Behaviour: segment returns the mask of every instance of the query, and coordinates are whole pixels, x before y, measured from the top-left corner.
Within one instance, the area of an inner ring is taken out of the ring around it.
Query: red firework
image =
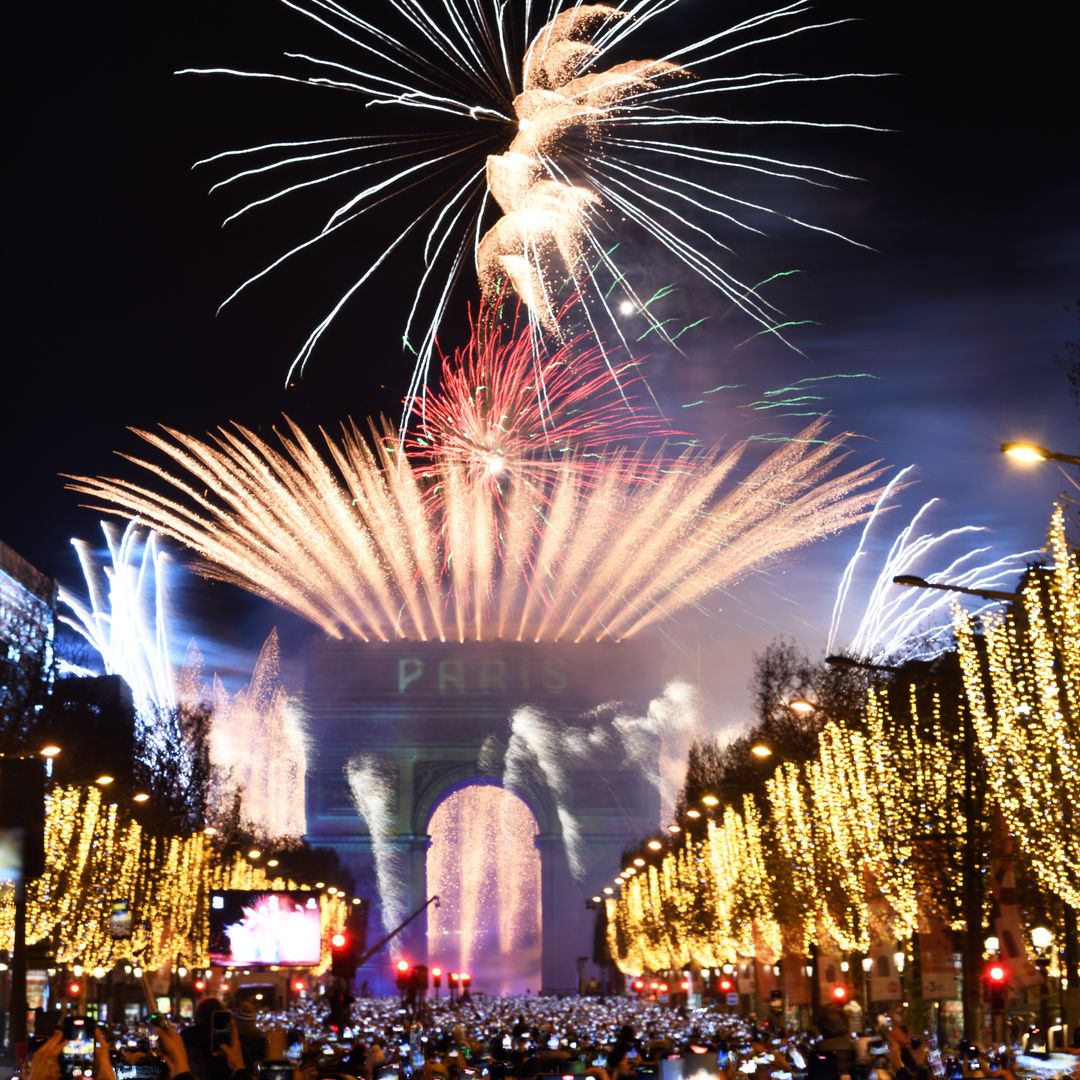
[[[644,383],[638,359],[613,360],[595,341],[595,337],[585,333],[550,347],[518,311],[511,326],[500,321],[498,306],[483,304],[472,318],[469,343],[451,356],[443,355],[439,391],[416,397],[410,405],[418,427],[406,437],[406,447],[415,460],[463,465],[473,479],[485,478],[499,486],[516,480],[543,483],[570,455],[585,468],[601,448],[626,447],[652,437],[676,433],[656,407],[640,398]],[[559,318],[575,303],[572,299]]]

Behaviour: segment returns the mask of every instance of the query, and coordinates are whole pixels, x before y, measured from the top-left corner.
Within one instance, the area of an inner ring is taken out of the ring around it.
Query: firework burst
[[[663,338],[668,334],[619,265],[610,226],[641,231],[766,331],[779,334],[788,323],[756,288],[743,283],[725,266],[731,249],[712,231],[759,233],[769,216],[839,237],[837,233],[725,189],[720,177],[746,175],[823,187],[849,177],[816,164],[787,161],[715,145],[717,135],[734,127],[844,128],[862,125],[719,115],[712,106],[732,94],[767,87],[869,77],[862,73],[827,75],[757,70],[744,62],[757,48],[837,24],[808,21],[808,0],[795,0],[726,27],[653,60],[611,61],[679,0],[622,0],[614,4],[572,4],[560,12],[558,0],[385,1],[377,16],[361,15],[336,0],[281,0],[341,45],[345,61],[289,52],[291,71],[242,71],[230,68],[188,69],[184,72],[273,80],[353,94],[371,119],[389,110],[398,117],[387,133],[269,143],[215,154],[198,165],[238,166],[212,186],[252,192],[227,222],[302,192],[346,186],[350,192],[313,234],[243,282],[225,302],[291,259],[403,194],[411,200],[390,243],[363,267],[301,346],[289,374],[303,368],[323,333],[344,306],[402,244],[415,239],[422,248],[417,288],[403,336],[418,359],[407,400],[413,402],[425,386],[439,328],[456,282],[472,263],[489,300],[509,283],[526,304],[536,326],[555,329],[557,298],[565,287],[589,296],[580,316],[595,337],[623,338],[615,310],[626,304]],[[421,133],[414,124],[424,117],[437,129]]]
[[[1018,578],[1037,551],[1028,551],[986,560],[991,546],[967,547],[964,542],[989,531],[983,526],[963,525],[941,532],[924,532],[924,520],[940,500],[931,499],[924,503],[892,540],[860,610],[857,623],[850,631],[844,654],[872,662],[900,663],[913,659],[930,659],[953,647],[954,610],[960,599],[956,593],[899,587],[893,583],[896,576],[918,574],[932,583],[940,582],[971,589],[999,589]],[[835,600],[826,652],[839,652],[846,611],[861,568],[869,553],[868,546],[882,515],[889,510],[888,500],[905,487],[914,465],[900,470],[886,485],[865,524],[859,542],[842,575]],[[978,605],[975,615],[995,606],[996,600]],[[935,559],[941,568],[931,573],[926,569]]]
[[[324,451],[290,421],[274,446],[237,424],[202,440],[170,429],[138,434],[165,457],[165,465],[131,459],[172,491],[168,496],[126,479],[70,477],[70,486],[107,511],[137,517],[202,556],[206,576],[235,583],[298,613],[332,636],[362,639],[570,641],[623,639],[678,613],[768,561],[857,521],[873,502],[879,470],[871,464],[840,472],[843,439],[823,440],[821,423],[812,425],[753,469],[737,472],[745,446],[646,459],[614,454],[597,471],[566,459],[548,480],[543,501],[526,484],[512,490],[505,501],[455,461],[417,468],[393,448],[393,430],[383,430],[373,450],[351,423],[337,439],[323,433]]]
[[[438,468],[449,463],[463,467],[471,482],[483,477],[500,490],[517,483],[528,483],[538,495],[557,474],[568,455],[573,456],[581,469],[602,469],[599,450],[674,432],[651,405],[632,396],[642,381],[637,360],[629,359],[613,367],[604,361],[602,351],[586,334],[552,347],[537,342],[527,321],[518,317],[509,326],[494,306],[484,304],[474,318],[468,346],[442,358],[440,389],[413,402],[418,429],[404,441],[413,458]]]

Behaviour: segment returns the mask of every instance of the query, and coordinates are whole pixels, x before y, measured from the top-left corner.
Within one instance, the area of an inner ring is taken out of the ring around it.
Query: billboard
[[[252,891],[223,890],[210,893],[210,963],[227,966],[274,965],[312,966],[319,963],[322,951],[321,915],[318,898],[310,892]]]

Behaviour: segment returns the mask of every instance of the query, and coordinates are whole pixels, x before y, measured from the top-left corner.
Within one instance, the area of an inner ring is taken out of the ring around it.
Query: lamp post
[[[1032,943],[1036,951],[1036,963],[1042,977],[1039,989],[1039,1024],[1047,1053],[1051,1050],[1049,1030],[1050,1025],[1049,1008],[1049,966],[1050,952],[1054,939],[1052,932],[1047,927],[1039,926],[1032,929],[1031,935]]]
[[[915,575],[897,575],[892,579],[894,584],[903,586],[957,593],[995,601],[1015,602],[1020,598],[1018,593],[1002,590],[975,588],[937,582],[932,582]]]
[[[1073,455],[1052,451],[1036,444],[1024,441],[1012,441],[1001,444],[1001,452],[1008,456],[1013,460],[1023,464],[1032,464],[1049,460],[1074,465],[1080,465],[1080,456]]]

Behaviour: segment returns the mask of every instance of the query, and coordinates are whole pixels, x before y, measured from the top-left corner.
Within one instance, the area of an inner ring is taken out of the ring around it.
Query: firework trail
[[[57,597],[71,614],[60,614],[60,621],[80,634],[99,654],[107,674],[120,676],[132,690],[140,739],[148,750],[165,749],[161,718],[168,709],[200,709],[206,701],[211,704],[210,751],[213,768],[213,799],[220,814],[228,812],[234,791],[240,790],[245,818],[269,838],[298,839],[306,832],[305,784],[306,772],[306,740],[299,712],[279,681],[280,658],[276,630],[269,636],[261,651],[249,686],[231,697],[217,675],[209,689],[203,680],[201,656],[192,642],[182,667],[177,669],[171,660],[167,587],[168,558],[155,533],[131,521],[122,529],[110,523],[102,523],[110,562],[101,564],[88,542],[73,540],[85,578],[89,599],[83,600],[61,585]]]
[[[620,744],[624,747],[628,759],[639,767],[647,780],[657,791],[660,797],[660,825],[665,825],[674,818],[676,802],[685,784],[687,764],[691,746],[708,735],[698,688],[685,680],[675,679],[666,686],[661,696],[651,701],[644,717],[617,715],[612,723]]]
[[[406,866],[403,856],[394,843],[397,832],[396,815],[398,777],[393,764],[374,755],[358,755],[349,761],[345,768],[345,774],[356,809],[368,827],[375,865],[377,889],[381,905],[381,919],[388,932],[401,923],[408,913],[406,897]]]
[[[581,468],[571,457],[556,472],[541,503],[526,486],[512,489],[503,506],[487,481],[470,481],[466,468],[452,462],[419,469],[394,451],[389,429],[372,449],[351,423],[336,440],[323,432],[324,453],[291,421],[273,446],[238,424],[202,440],[171,430],[137,433],[166,459],[164,466],[130,458],[173,493],[166,495],[126,479],[69,477],[71,487],[108,511],[137,517],[201,556],[203,575],[239,585],[297,613],[332,636],[360,639],[570,641],[624,639],[685,609],[779,556],[861,520],[875,498],[876,464],[841,471],[843,438],[824,440],[819,421],[744,474],[736,472],[745,444],[726,451],[687,449],[675,458],[615,455],[600,467]],[[424,497],[434,483],[436,498]]]
[[[983,561],[991,547],[980,546],[956,555],[956,540],[988,532],[983,526],[965,525],[939,533],[919,533],[923,520],[939,501],[936,497],[923,504],[892,542],[859,613],[859,619],[842,652],[853,657],[875,663],[900,663],[912,659],[931,659],[953,647],[952,610],[962,597],[955,593],[895,586],[892,578],[902,575],[918,575],[930,582],[940,582],[975,589],[1001,589],[1022,574],[1028,560],[1039,553],[1034,550]],[[840,637],[851,592],[879,517],[888,510],[887,500],[906,485],[905,480],[915,466],[901,469],[887,484],[866,521],[857,546],[842,575],[834,604],[827,645],[827,653],[840,652]],[[951,559],[941,569],[931,573],[924,571],[930,560]],[[993,605],[993,600],[976,609],[979,613]]]
[[[291,699],[280,680],[280,648],[276,629],[264,642],[248,685],[231,696],[216,675],[213,682],[210,754],[215,773],[215,795],[219,811],[227,813],[234,789],[240,792],[245,819],[267,838],[298,840],[306,833],[307,734],[297,703]]]
[[[565,285],[591,298],[581,313],[598,341],[601,322],[622,339],[616,313],[624,304],[664,337],[666,333],[618,265],[611,225],[637,229],[717,290],[765,332],[780,334],[788,324],[755,286],[744,285],[724,265],[730,250],[702,221],[734,233],[758,234],[769,217],[842,238],[838,233],[724,189],[719,177],[746,175],[822,187],[854,178],[818,165],[713,146],[719,132],[740,127],[856,128],[864,125],[722,115],[712,107],[728,95],[770,87],[873,77],[860,72],[830,75],[755,70],[745,62],[755,49],[848,21],[808,22],[809,0],[781,4],[654,59],[607,64],[679,0],[621,0],[616,4],[573,4],[560,12],[558,0],[471,0],[467,3],[387,0],[374,20],[335,0],[282,0],[343,45],[348,62],[289,52],[290,71],[245,71],[229,68],[186,69],[183,74],[218,74],[323,88],[357,96],[369,117],[398,113],[388,133],[273,142],[219,153],[196,164],[233,167],[211,189],[248,187],[253,195],[227,218],[227,222],[307,190],[349,185],[350,192],[313,234],[246,280],[225,300],[226,304],[265,275],[402,194],[422,201],[418,214],[411,205],[392,241],[365,266],[308,337],[294,359],[289,375],[302,370],[323,333],[344,306],[407,239],[422,245],[418,284],[403,338],[417,357],[410,403],[425,386],[438,330],[456,283],[471,262],[489,298],[509,283],[527,305],[537,328],[555,329],[556,298]],[[434,126],[429,133],[414,130],[423,117]]]
[[[672,680],[659,697],[651,701],[644,717],[623,712],[617,704],[602,705],[574,722],[568,722],[533,706],[520,707],[511,714],[509,735],[505,742],[493,734],[486,740],[480,756],[481,771],[500,776],[503,787],[522,794],[538,787],[550,793],[559,822],[565,852],[573,878],[583,884],[589,872],[584,856],[584,839],[573,809],[574,770],[595,766],[599,756],[618,763],[616,767],[637,769],[641,779],[655,789],[660,797],[660,824],[670,821],[683,784],[690,745],[708,735],[697,689],[683,680]],[[615,805],[621,805],[618,790],[612,789]]]
[[[439,390],[416,400],[414,414],[423,421],[418,434],[406,436],[405,445],[414,460],[461,465],[471,482],[483,477],[501,489],[508,483],[525,482],[537,490],[555,476],[569,453],[585,464],[601,450],[674,431],[651,407],[628,396],[640,380],[635,359],[613,368],[604,362],[600,348],[582,335],[539,353],[529,326],[516,319],[507,326],[495,306],[483,304],[474,320],[468,346],[443,359]]]
[[[169,646],[166,569],[168,560],[153,532],[142,529],[132,522],[122,529],[111,523],[101,523],[108,551],[108,563],[100,562],[91,545],[79,539],[72,539],[84,576],[88,598],[82,599],[60,584],[57,599],[71,613],[59,615],[60,622],[74,630],[100,655],[106,674],[119,676],[129,685],[141,724],[151,726],[158,710],[176,706],[177,697]]]

